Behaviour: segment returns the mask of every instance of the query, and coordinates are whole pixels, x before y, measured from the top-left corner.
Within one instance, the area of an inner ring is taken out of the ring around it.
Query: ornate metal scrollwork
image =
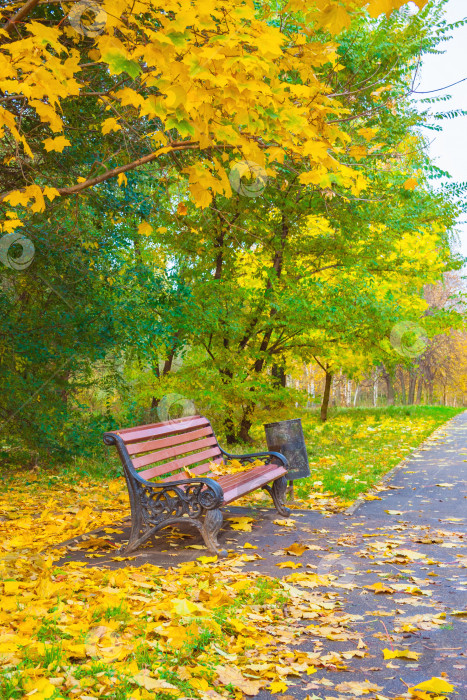
[[[182,488],[171,483],[165,486],[147,485],[136,481],[135,484],[142,510],[143,522],[147,525],[152,527],[158,525],[161,521],[174,518],[179,519],[186,517],[197,518],[201,516],[204,510],[208,510],[219,506],[222,502],[222,498],[203,482],[188,482]]]
[[[273,482],[272,486],[266,485],[262,487],[271,495],[275,506],[277,510],[280,514],[284,516],[288,516],[291,512],[289,508],[285,505],[285,500],[287,485],[287,480],[284,475]]]

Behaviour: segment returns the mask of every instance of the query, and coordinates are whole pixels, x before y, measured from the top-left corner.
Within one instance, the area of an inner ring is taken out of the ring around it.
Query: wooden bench
[[[245,455],[231,455],[220,447],[210,423],[206,418],[198,415],[171,421],[141,426],[105,433],[103,438],[106,445],[115,445],[122,463],[130,498],[132,526],[129,541],[123,552],[134,551],[160,529],[173,524],[189,522],[199,530],[209,551],[225,556],[225,550],[219,550],[217,535],[224,520],[220,508],[256,489],[263,488],[269,492],[279,513],[286,516],[291,512],[284,504],[286,486],[287,460],[283,455],[273,452],[263,452]],[[248,464],[260,459],[265,462],[263,466],[255,466],[245,472],[214,477],[210,462],[221,464],[231,459],[239,460],[243,464]]]

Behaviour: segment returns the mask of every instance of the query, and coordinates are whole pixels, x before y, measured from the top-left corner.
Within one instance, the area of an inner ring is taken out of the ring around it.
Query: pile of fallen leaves
[[[157,698],[241,698],[256,695],[263,687],[274,693],[287,691],[289,677],[310,676],[318,668],[345,668],[346,659],[339,654],[305,652],[296,647],[309,632],[308,622],[317,619],[322,623],[335,615],[335,595],[306,591],[281,580],[241,571],[245,563],[260,557],[256,554],[233,555],[227,562],[217,563],[215,557],[206,557],[167,571],[149,564],[112,570],[88,566],[87,562],[59,563],[67,549],[59,544],[86,531],[103,528],[99,537],[89,537],[80,544],[90,550],[106,548],[106,537],[117,531],[108,525],[117,520],[127,499],[121,479],[107,484],[84,481],[75,485],[63,484],[58,480],[46,489],[37,477],[31,476],[28,483],[10,481],[0,504],[1,552],[0,655],[2,700],[33,696],[35,700],[62,698],[111,698],[115,700]]]
[[[448,564],[437,563],[416,546],[427,544],[457,550],[462,539],[457,533],[443,530],[431,531],[402,521],[373,533],[361,533],[359,522],[349,524],[344,535],[336,535],[332,553],[325,555],[333,537],[326,531],[326,544],[316,544],[317,534],[301,526],[301,538],[311,537],[273,552],[283,579],[244,569],[261,563],[257,545],[246,543],[221,562],[200,552],[199,559],[167,570],[148,564],[137,567],[118,554],[112,534],[123,531],[114,525],[130,513],[124,479],[102,482],[85,479],[73,482],[32,472],[27,478],[10,478],[3,484],[0,506],[0,693],[1,700],[97,700],[170,700],[202,698],[239,700],[266,691],[293,698],[298,684],[310,700],[355,700],[392,700],[374,680],[354,681],[347,672],[341,681],[332,674],[351,670],[352,660],[379,655],[386,668],[398,671],[397,663],[417,662],[420,652],[407,648],[407,637],[444,626],[447,614],[434,601],[433,610],[417,612],[420,600],[431,601],[436,581],[427,565],[456,571],[458,555]],[[433,677],[409,688],[399,698],[406,700],[441,700],[452,697],[453,687],[446,677]],[[342,597],[355,592],[384,602],[360,616],[344,609]],[[231,529],[253,533],[253,517],[230,517]],[[296,529],[293,517],[274,520],[284,533]],[[65,561],[69,552],[82,554],[84,561]],[[381,631],[371,632],[371,624],[381,619]],[[335,548],[347,547],[348,556],[343,558]],[[355,559],[366,562],[361,572],[355,565]],[[205,549],[200,545],[187,545],[195,549]],[[464,610],[450,614],[464,616]]]

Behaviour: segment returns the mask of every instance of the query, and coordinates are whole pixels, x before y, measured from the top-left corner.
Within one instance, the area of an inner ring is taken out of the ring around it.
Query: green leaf
[[[140,74],[141,68],[137,62],[126,58],[122,53],[108,53],[103,56],[104,61],[108,63],[110,69],[112,74],[118,75],[126,71],[130,77],[135,78]]]

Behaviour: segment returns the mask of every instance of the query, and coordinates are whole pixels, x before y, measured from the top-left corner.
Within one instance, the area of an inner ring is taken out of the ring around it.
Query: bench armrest
[[[132,477],[144,488],[150,490],[153,495],[161,495],[176,491],[179,496],[192,499],[193,498],[206,510],[210,510],[218,508],[223,504],[223,491],[219,483],[210,478],[200,477],[194,477],[189,479],[177,480],[176,479],[163,482],[157,482],[147,481],[137,474]]]
[[[222,455],[228,459],[235,459],[242,463],[247,464],[254,461],[258,458],[262,458],[264,457],[269,458],[266,462],[266,464],[272,463],[274,461],[278,461],[286,469],[288,469],[288,463],[286,457],[280,453],[268,451],[242,455],[231,454],[220,448]]]

